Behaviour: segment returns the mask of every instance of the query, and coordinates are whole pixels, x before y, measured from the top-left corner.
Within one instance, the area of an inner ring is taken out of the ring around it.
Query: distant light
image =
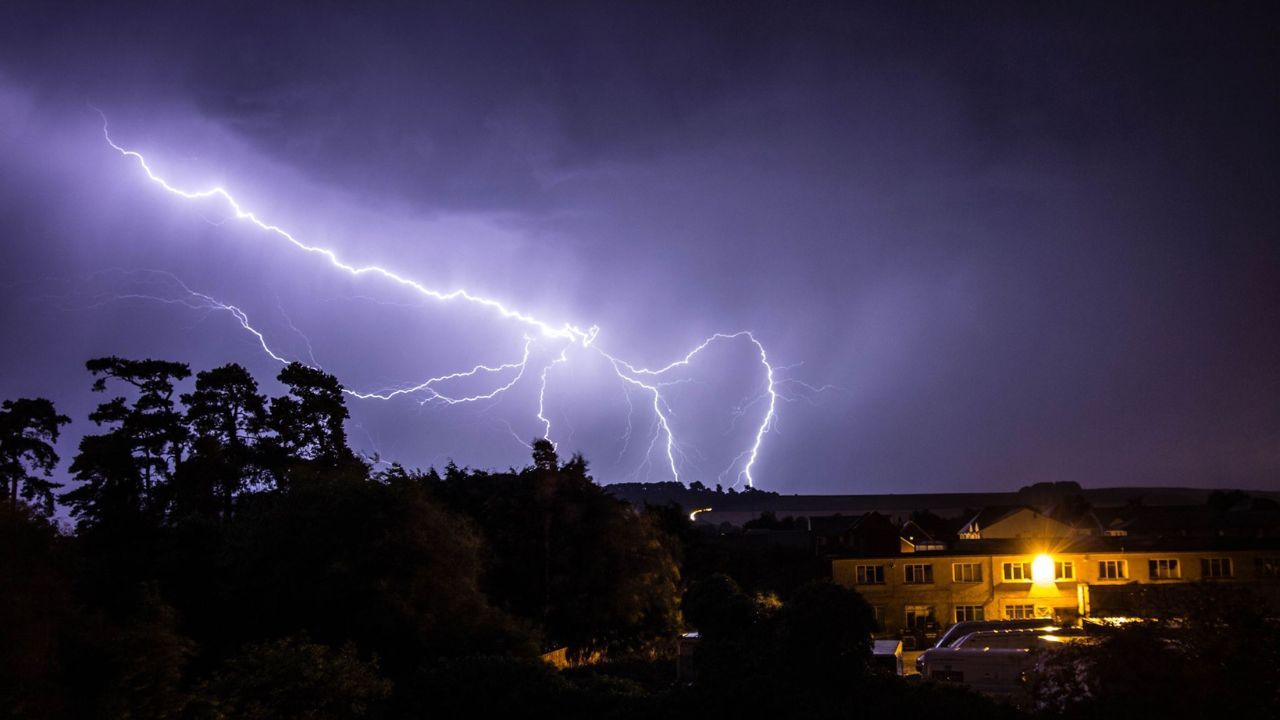
[[[689,514],[689,518],[691,522],[696,522],[697,516],[698,514],[711,511],[713,508],[708,507],[694,510]]]
[[[1041,584],[1053,583],[1055,578],[1055,565],[1052,557],[1046,554],[1040,554],[1032,561],[1032,579],[1034,583]]]

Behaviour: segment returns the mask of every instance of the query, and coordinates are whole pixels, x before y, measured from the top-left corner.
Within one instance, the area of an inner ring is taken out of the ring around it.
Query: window
[[[1075,579],[1074,568],[1074,563],[1071,561],[1059,561],[1055,563],[1055,580],[1060,581],[1072,581]]]
[[[1179,561],[1176,559],[1152,559],[1148,561],[1149,569],[1149,577],[1152,580],[1167,579],[1176,579],[1181,577]]]
[[[916,584],[931,583],[934,581],[932,564],[908,564],[904,566],[905,576],[905,582],[909,584]]]
[[[873,605],[872,607],[874,619],[878,627],[883,628],[884,626],[884,613],[885,607],[882,605]]]
[[[884,584],[884,565],[855,565],[855,584],[863,585],[870,584]]]
[[[983,578],[982,564],[978,563],[956,563],[952,564],[953,572],[953,581],[959,583],[972,583],[981,582]]]
[[[1020,619],[1035,618],[1034,605],[1030,604],[1005,605],[1005,619]]]
[[[1005,581],[1031,581],[1032,577],[1031,562],[1018,562],[1016,563],[1003,563],[1003,577]]]
[[[1099,562],[1099,567],[1098,576],[1100,580],[1113,579],[1128,579],[1127,561],[1123,560],[1105,560]]]
[[[905,609],[905,628],[908,630],[920,630],[925,629],[927,625],[935,623],[934,607],[930,605],[908,605]]]
[[[1280,558],[1256,558],[1255,561],[1256,574],[1259,579],[1275,579],[1280,578]]]
[[[985,620],[985,614],[984,607],[980,605],[957,605],[955,608],[955,622],[972,621],[981,621]]]
[[[1228,578],[1233,577],[1232,561],[1228,558],[1207,558],[1201,560],[1201,571],[1202,577],[1209,578]]]

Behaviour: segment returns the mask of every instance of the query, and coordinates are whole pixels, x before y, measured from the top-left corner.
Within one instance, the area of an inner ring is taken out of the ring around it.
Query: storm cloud
[[[117,142],[145,153],[161,173],[194,188],[222,183],[264,217],[355,262],[384,264],[437,288],[465,287],[553,321],[600,326],[600,346],[639,365],[664,366],[713,333],[751,329],[790,383],[754,471],[759,487],[788,493],[1011,489],[1035,481],[1266,488],[1280,480],[1280,213],[1276,212],[1280,92],[1276,26],[1264,5],[1065,6],[802,3],[588,3],[471,3],[451,10],[389,5],[3,3],[0,15],[0,396],[47,395],[76,420],[62,450],[69,457],[93,401],[83,360],[98,355],[159,356],[203,367],[240,361],[264,381],[279,370],[229,314],[151,301],[184,286],[244,309],[283,354],[321,365],[355,389],[389,388],[460,368],[519,360],[525,331],[478,309],[429,302],[374,278],[355,279],[235,221],[216,203],[188,203],[160,191],[103,141],[101,109]],[[465,406],[352,400],[353,444],[409,466],[522,464],[539,424],[535,381],[488,403]],[[597,357],[552,368],[546,410],[563,449],[585,451],[600,482],[669,479],[648,396],[625,388]],[[667,397],[685,447],[681,479],[713,483],[748,443],[759,414],[760,369],[747,346],[716,346]]]

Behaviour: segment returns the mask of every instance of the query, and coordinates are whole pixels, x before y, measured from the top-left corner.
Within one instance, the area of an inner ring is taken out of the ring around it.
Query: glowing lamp
[[[1055,565],[1052,557],[1046,554],[1039,554],[1033,561],[1031,566],[1033,582],[1039,584],[1045,584],[1054,582],[1055,576]]]

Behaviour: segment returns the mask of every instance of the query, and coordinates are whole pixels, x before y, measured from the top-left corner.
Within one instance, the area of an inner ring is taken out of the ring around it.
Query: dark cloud
[[[362,261],[393,263],[436,285],[475,287],[546,316],[600,324],[609,349],[642,362],[666,363],[715,330],[754,329],[793,378],[840,387],[784,407],[757,471],[763,485],[793,492],[1008,487],[1039,480],[1270,487],[1280,474],[1280,219],[1275,211],[1280,113],[1276,29],[1265,5],[1058,6],[801,3],[584,4],[467,3],[465,7],[213,4],[148,7],[18,3],[0,6],[0,111],[3,327],[16,340],[0,353],[0,395],[37,391],[87,406],[79,363],[90,353],[164,354],[201,365],[240,359],[264,375],[273,369],[227,318],[119,302],[85,310],[98,282],[122,293],[139,286],[136,273],[86,277],[105,268],[164,270],[261,318],[274,339],[296,357],[310,351],[351,385],[374,387],[519,353],[520,334],[475,314],[388,306],[411,299],[374,283],[349,281],[235,226],[204,224],[200,214],[154,193],[102,146],[88,101],[106,110],[118,132],[194,182],[213,177],[245,191],[291,227]],[[411,463],[518,463],[523,452],[509,435],[530,433],[528,387],[488,410],[356,404],[357,440]],[[590,453],[603,480],[625,478],[641,458],[615,441],[625,429],[625,396],[603,369],[584,362],[552,373],[561,439]],[[689,456],[689,477],[713,475],[742,445],[731,411],[752,386],[752,368],[730,352],[674,408],[706,457]],[[636,410],[637,433],[649,433],[651,416]],[[35,277],[59,279],[51,294]]]

